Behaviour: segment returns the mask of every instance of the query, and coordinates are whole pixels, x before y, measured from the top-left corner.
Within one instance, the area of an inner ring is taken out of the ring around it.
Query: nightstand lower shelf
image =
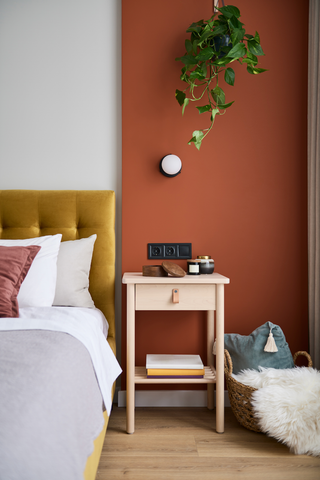
[[[216,373],[214,367],[205,366],[205,374],[204,378],[197,379],[183,378],[176,378],[172,379],[168,378],[162,378],[156,379],[152,378],[147,378],[146,371],[146,367],[136,366],[135,369],[134,383],[137,384],[187,384],[201,384],[216,383]]]

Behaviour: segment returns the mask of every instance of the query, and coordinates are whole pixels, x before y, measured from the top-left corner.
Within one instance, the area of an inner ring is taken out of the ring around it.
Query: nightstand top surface
[[[230,279],[218,273],[214,273],[206,275],[189,275],[187,274],[183,277],[176,277],[172,276],[162,277],[155,277],[143,276],[141,272],[128,272],[123,274],[122,283],[127,284],[230,284]]]

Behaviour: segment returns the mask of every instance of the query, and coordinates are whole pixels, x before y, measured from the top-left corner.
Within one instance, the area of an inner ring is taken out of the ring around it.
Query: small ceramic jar
[[[187,266],[188,264],[187,273],[190,275],[200,275],[200,267],[201,261],[197,259],[190,259],[192,260],[187,260]]]
[[[201,261],[200,262],[200,274],[212,274],[214,270],[214,260],[209,256],[197,256],[197,260]]]

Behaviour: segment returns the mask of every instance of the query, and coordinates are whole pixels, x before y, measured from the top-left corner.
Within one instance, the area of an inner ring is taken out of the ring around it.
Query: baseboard
[[[163,390],[155,391],[135,390],[135,406],[138,407],[207,407],[207,391],[203,390]],[[118,407],[126,407],[126,391],[120,390],[117,395],[118,403]],[[225,406],[230,408],[230,403],[227,390],[224,393]]]

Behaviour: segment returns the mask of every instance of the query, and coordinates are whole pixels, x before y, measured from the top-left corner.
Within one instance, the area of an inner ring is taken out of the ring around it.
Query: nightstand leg
[[[213,352],[214,334],[214,310],[210,311],[207,311],[207,365],[213,368],[213,355],[212,350]],[[211,410],[214,408],[214,383],[207,383],[207,408]]]
[[[135,286],[132,284],[128,284],[127,287],[127,384],[126,389],[127,403],[126,407],[127,411],[127,433],[131,434],[134,433],[135,395],[135,385],[134,381],[135,369],[135,300],[134,296]]]
[[[216,289],[217,294],[216,297],[216,345],[216,374],[217,378],[216,387],[216,430],[219,434],[224,432],[224,284],[217,284]]]

